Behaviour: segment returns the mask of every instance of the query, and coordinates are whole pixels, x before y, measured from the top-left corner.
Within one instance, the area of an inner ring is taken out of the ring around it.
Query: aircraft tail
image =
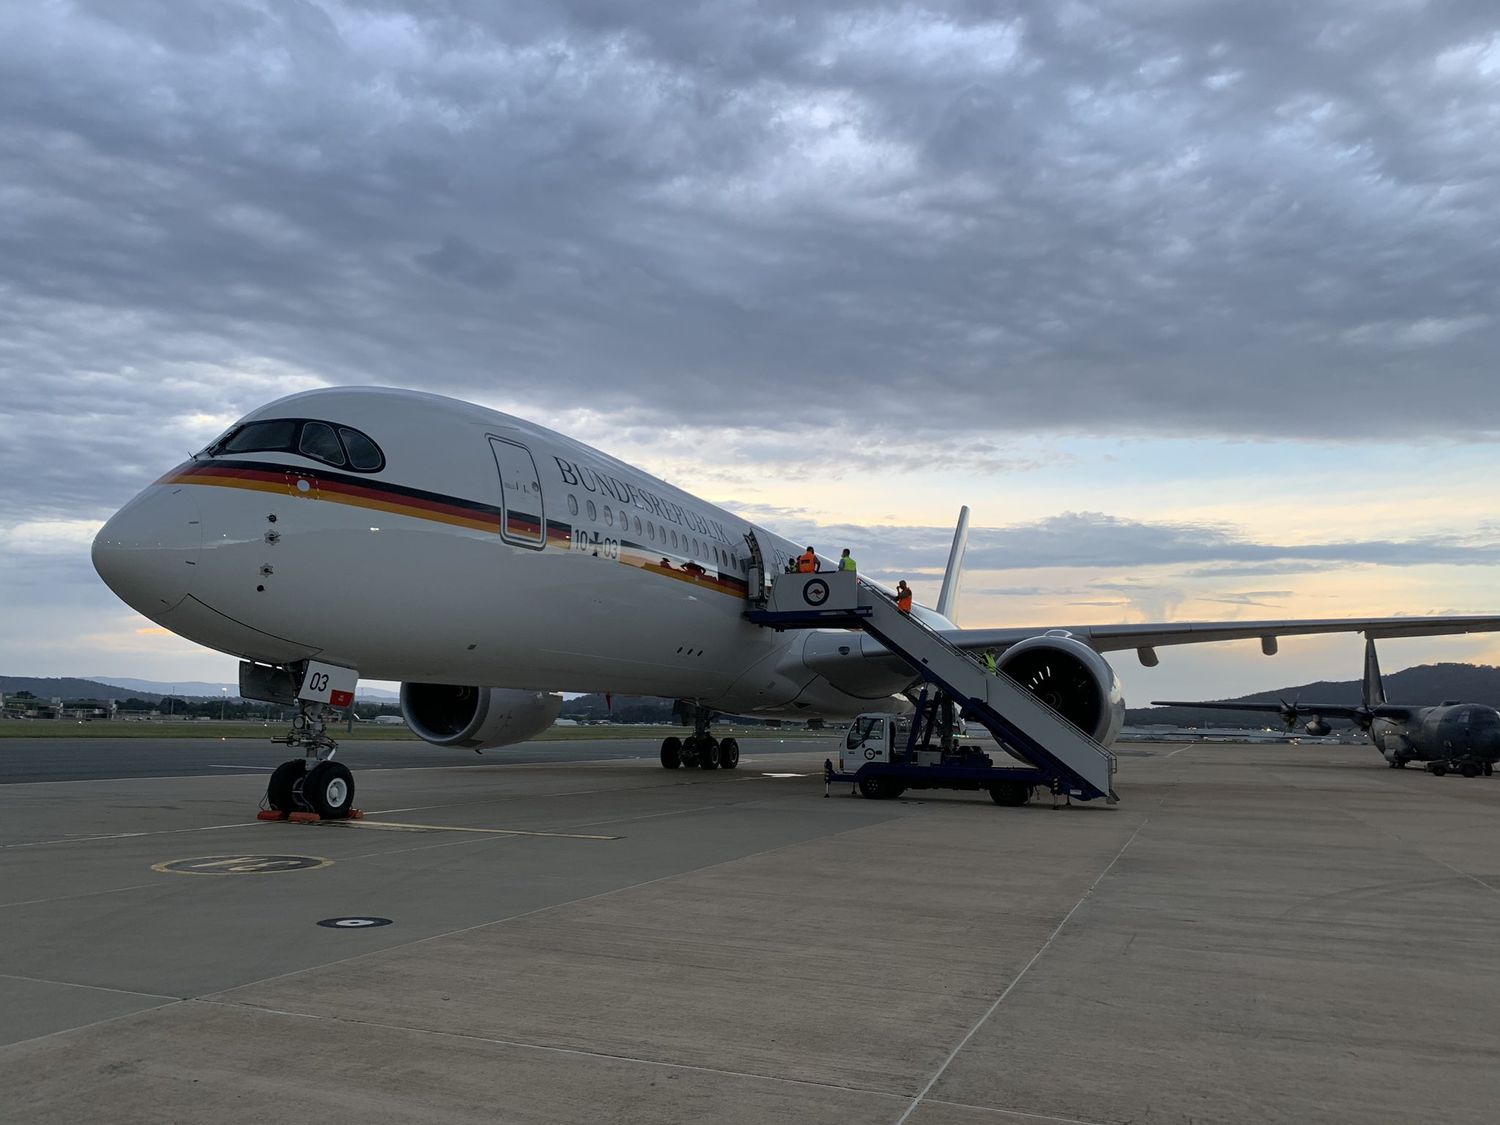
[[[1366,639],[1365,660],[1362,699],[1364,707],[1369,708],[1386,703],[1386,698],[1373,637]]]
[[[967,543],[970,510],[968,506],[962,506],[959,515],[936,608],[938,613],[956,624],[957,605],[961,575]]]

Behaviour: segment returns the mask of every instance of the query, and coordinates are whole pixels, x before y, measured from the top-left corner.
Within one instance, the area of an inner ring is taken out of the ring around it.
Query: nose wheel
[[[267,785],[266,802],[272,810],[282,813],[312,813],[323,819],[342,819],[351,816],[355,791],[353,773],[343,764],[332,759],[338,744],[326,734],[324,705],[302,701],[288,735],[274,741],[285,745],[302,747],[307,757],[285,761],[273,771]]]

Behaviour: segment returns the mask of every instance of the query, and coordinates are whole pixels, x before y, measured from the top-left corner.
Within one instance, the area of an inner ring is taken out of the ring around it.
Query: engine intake
[[[1123,723],[1125,706],[1122,691],[1112,668],[1104,658],[1084,643],[1067,634],[1050,634],[1025,640],[1007,649],[998,661],[998,668],[1102,745],[1112,745]]]
[[[479,750],[495,748],[523,741],[550,727],[559,713],[563,702],[562,695],[522,690],[428,683],[403,683],[400,693],[401,710],[409,727],[423,740],[437,746]]]

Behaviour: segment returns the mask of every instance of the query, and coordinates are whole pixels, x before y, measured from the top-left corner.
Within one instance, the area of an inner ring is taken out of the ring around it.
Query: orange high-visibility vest
[[[900,611],[906,613],[910,613],[913,599],[910,588],[903,593],[900,593],[897,598],[897,606]]]
[[[813,573],[818,571],[818,561],[814,552],[809,551],[804,553],[800,556],[798,570],[802,573]]]

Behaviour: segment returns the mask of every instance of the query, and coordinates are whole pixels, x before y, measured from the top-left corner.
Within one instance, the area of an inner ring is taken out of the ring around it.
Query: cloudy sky
[[[531,417],[832,551],[849,544],[865,569],[934,594],[953,517],[968,502],[976,524],[961,623],[988,625],[1500,611],[1500,306],[1500,13],[1482,0],[1152,0],[895,4],[471,0],[265,0],[189,5],[163,0],[37,0],[0,9],[0,673],[230,680],[234,662],[148,630],[92,575],[86,547],[100,521],[155,476],[254,405],[317,384],[378,383],[445,392]],[[1163,651],[1160,669],[1120,668],[1131,699],[1245,691],[1358,671],[1358,640],[1292,640],[1270,661],[1252,644]],[[1500,640],[1388,641],[1389,669],[1442,658],[1500,663]]]

